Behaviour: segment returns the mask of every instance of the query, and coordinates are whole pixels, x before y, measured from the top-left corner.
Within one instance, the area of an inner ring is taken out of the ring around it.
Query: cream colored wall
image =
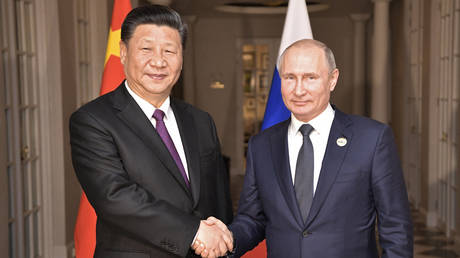
[[[206,18],[198,19],[193,27],[195,56],[194,68],[195,72],[195,106],[209,112],[214,119],[217,127],[223,153],[231,158],[232,167],[238,167],[239,170],[243,169],[241,164],[235,164],[237,152],[234,141],[237,137],[237,126],[243,126],[237,124],[237,117],[235,113],[237,100],[237,91],[240,90],[240,81],[236,76],[238,67],[239,51],[237,47],[237,38],[250,38],[254,37],[265,38],[271,38],[280,37],[283,24],[283,17],[265,18],[260,17],[252,18],[246,17],[242,19],[232,18]],[[211,89],[209,86],[212,80],[215,75],[221,76],[221,79],[225,86],[225,89]]]
[[[401,160],[404,162],[404,152],[405,148],[403,146],[405,142],[404,137],[405,120],[406,96],[406,92],[410,87],[409,75],[410,73],[410,55],[409,42],[407,42],[405,23],[405,14],[403,1],[394,1],[390,7],[390,29],[391,33],[390,42],[391,59],[390,57],[391,89],[391,115],[390,119],[396,142]],[[411,179],[406,177],[406,180]]]
[[[8,252],[8,222],[9,218],[8,185],[8,175],[4,169],[0,176],[0,207],[4,207],[0,211],[0,255],[4,255],[7,256]],[[0,113],[0,136],[6,136],[5,117],[5,104],[4,102],[5,98],[4,94],[5,92],[3,89],[4,85],[2,85],[2,90],[0,90],[0,110],[4,111]],[[7,152],[5,140],[7,139],[1,139],[0,150],[1,155],[0,156],[0,165],[3,169],[7,167],[7,157],[3,154]],[[0,72],[0,85],[4,83],[3,73]],[[0,71],[3,70],[3,62],[0,62]]]
[[[430,77],[433,75],[430,71],[431,51],[433,51],[433,46],[431,46],[431,8],[429,8],[429,0],[424,10],[424,34],[423,43],[424,47],[423,56],[424,63],[422,75],[422,104],[422,132],[421,139],[430,139],[430,96]],[[421,160],[421,183],[422,187],[421,196],[421,209],[428,211],[430,206],[429,201],[430,187],[430,183],[429,176],[430,172],[429,161],[429,154],[430,142],[426,140],[422,140],[421,147],[422,147]]]
[[[456,214],[455,222],[456,224],[456,237],[455,241],[456,244],[460,243],[460,207],[459,203],[460,197],[460,192],[457,187],[456,201],[457,200],[455,215]],[[460,186],[460,174],[457,169],[456,184],[458,186]],[[457,111],[458,123],[456,128],[460,128],[460,112],[458,109]],[[457,161],[460,161],[460,152],[458,153],[457,154]],[[457,131],[457,139],[460,139],[460,131]]]
[[[390,24],[391,28],[390,47],[392,53],[390,66],[391,74],[391,101],[392,105],[390,122],[394,133],[401,159],[402,157],[402,147],[403,142],[402,138],[403,132],[404,112],[404,96],[405,86],[408,85],[409,62],[410,58],[409,57],[410,53],[405,40],[405,27],[401,25],[405,23],[404,16],[404,9],[401,1],[397,1],[392,4],[390,10]]]
[[[340,72],[338,84],[332,94],[331,101],[334,104],[342,111],[348,113],[352,113],[353,109],[352,98],[353,94],[352,90],[353,76],[353,25],[349,17],[345,16],[339,17],[317,18],[312,17],[311,20],[312,29],[314,38],[325,43],[333,52],[335,56],[337,66]]]
[[[75,14],[73,5],[68,3],[73,1],[61,2],[58,3],[59,11],[59,19],[61,38],[60,37],[61,47],[61,60],[62,94],[62,103],[64,127],[63,133],[64,137],[65,181],[64,180],[65,188],[65,225],[66,229],[65,234],[65,242],[68,243],[73,239],[73,229],[78,209],[78,201],[80,192],[80,188],[73,171],[70,154],[68,122],[70,116],[76,107],[76,90],[77,84],[76,65],[76,58],[75,51],[77,48],[76,43],[77,41],[75,29]]]
[[[44,233],[43,240],[45,257],[63,257],[66,253],[65,230],[64,184],[63,186],[64,176],[62,172],[64,167],[63,154],[63,139],[62,135],[63,125],[62,117],[60,115],[62,110],[61,87],[59,37],[60,39],[59,24],[57,20],[58,14],[57,0],[37,1],[36,9],[37,15],[37,59],[39,91],[40,113],[40,160],[42,172],[43,219],[44,223],[43,227]]]

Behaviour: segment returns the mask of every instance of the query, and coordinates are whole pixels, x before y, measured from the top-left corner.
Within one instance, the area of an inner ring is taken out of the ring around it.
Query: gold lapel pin
[[[347,143],[347,139],[343,137],[339,137],[341,138],[338,138],[336,142],[338,146],[342,147],[346,145]]]

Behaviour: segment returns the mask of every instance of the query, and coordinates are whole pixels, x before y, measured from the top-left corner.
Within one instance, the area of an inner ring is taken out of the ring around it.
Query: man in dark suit
[[[178,13],[167,7],[153,5],[133,9],[127,16],[121,28],[120,56],[126,79],[116,90],[86,104],[73,114],[70,120],[71,141],[73,165],[82,187],[98,216],[97,224],[95,257],[133,258],[150,257],[195,257],[190,247],[207,247],[204,254],[210,257],[222,255],[234,244],[229,231],[205,223],[204,219],[212,215],[230,224],[232,218],[231,201],[229,195],[229,188],[214,122],[208,114],[169,96],[172,88],[179,78],[182,66],[186,29]]]
[[[330,104],[330,93],[334,90],[339,75],[331,50],[322,43],[314,40],[301,40],[290,46],[283,54],[280,61],[281,91],[284,103],[292,113],[291,118],[262,132],[250,140],[247,157],[247,169],[237,215],[230,226],[236,245],[235,253],[238,257],[266,238],[268,257],[323,257],[366,258],[379,256],[376,241],[375,223],[378,227],[378,237],[383,257],[412,257],[412,227],[406,189],[391,129],[386,125],[367,118],[345,114]],[[223,224],[215,220],[219,226]]]

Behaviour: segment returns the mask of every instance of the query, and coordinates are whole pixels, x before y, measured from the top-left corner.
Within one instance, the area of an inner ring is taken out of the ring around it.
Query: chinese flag
[[[121,26],[123,21],[126,16],[132,9],[130,0],[114,0],[113,10],[111,24],[108,41],[103,75],[100,92],[100,96],[115,89],[124,79],[123,67],[120,61],[119,44],[121,36]],[[93,258],[96,242],[96,225],[97,217],[95,211],[88,201],[85,194],[82,192],[75,228],[74,236],[76,256],[78,258]]]

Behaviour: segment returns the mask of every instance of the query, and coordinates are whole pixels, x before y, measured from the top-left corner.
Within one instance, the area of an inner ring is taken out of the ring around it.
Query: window
[[[77,79],[78,77],[77,86],[77,105],[80,106],[86,103],[94,98],[97,94],[94,90],[91,78],[91,71],[92,63],[91,65],[90,36],[90,29],[89,0],[76,0],[76,15],[77,21],[76,20],[77,41]]]
[[[41,178],[39,144],[39,106],[37,94],[38,79],[36,53],[35,1],[30,0],[2,1],[0,6],[1,22],[2,75],[5,92],[3,101],[6,132],[2,136],[6,141],[6,162],[4,172],[8,181],[8,215],[9,257],[42,257],[43,249]]]
[[[458,118],[460,73],[460,0],[448,0],[446,1],[439,1],[440,15],[440,33],[439,58],[440,68],[439,66],[440,78],[438,85],[438,97],[437,101],[438,107],[438,131],[437,146],[438,152],[437,163],[438,195],[437,213],[441,221],[445,223],[445,229],[448,237],[455,228],[456,186],[456,173],[458,173],[457,155],[458,151]]]

